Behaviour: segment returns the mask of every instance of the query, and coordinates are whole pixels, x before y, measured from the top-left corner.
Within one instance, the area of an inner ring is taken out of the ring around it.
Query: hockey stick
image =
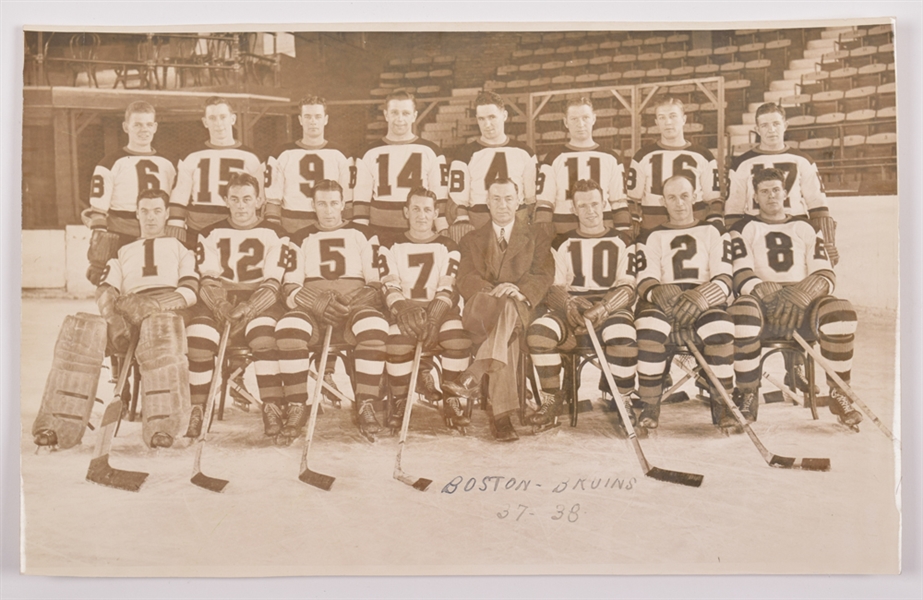
[[[207,398],[202,429],[196,442],[196,452],[194,462],[193,476],[190,481],[195,485],[207,490],[220,493],[229,482],[226,480],[210,477],[204,474],[201,469],[201,459],[213,413],[216,398],[221,390],[222,373],[224,365],[224,360],[230,335],[230,323],[226,321],[220,339],[218,352],[215,363],[215,369]]]
[[[325,390],[337,398],[342,402],[352,403],[353,401],[346,396],[339,390],[333,387],[326,382],[323,382],[323,387],[324,391]],[[312,367],[309,370],[309,374],[316,379],[319,377],[317,370]],[[320,377],[322,381],[324,380],[322,374]]]
[[[425,478],[416,478],[405,473],[402,469],[401,464],[402,454],[408,433],[410,418],[414,401],[414,397],[421,359],[423,342],[419,340],[416,345],[413,363],[410,383],[408,389],[406,404],[404,412],[399,442],[399,448],[396,459],[393,475],[394,478],[420,491],[425,491],[433,481]]]
[[[133,335],[121,369],[117,381],[113,399],[106,407],[100,425],[96,448],[88,468],[86,479],[91,482],[128,491],[138,492],[149,473],[117,469],[110,466],[108,461],[112,441],[121,418],[123,407],[122,393],[127,382],[128,375],[138,342],[138,337]]]
[[[301,459],[299,479],[303,482],[323,490],[329,491],[336,478],[310,470],[308,466],[308,457],[312,442],[320,402],[321,390],[323,386],[323,377],[317,377],[313,392],[311,396],[311,409],[307,431],[306,440]],[[322,351],[320,364],[326,365],[332,338],[333,326],[327,325]]]
[[[800,405],[796,397],[790,392],[788,387],[764,370],[762,377],[768,381],[780,391],[784,397],[795,405]]]
[[[791,458],[773,454],[764,446],[729,396],[721,383],[698,349],[694,344],[690,344],[686,347],[695,357],[698,363],[711,382],[721,399],[747,434],[767,463],[773,467],[819,471],[829,471],[831,461],[827,458]]]
[[[833,367],[828,360],[821,355],[818,351],[808,344],[797,331],[793,333],[793,339],[824,369],[827,374],[840,388],[881,430],[886,435],[894,442],[895,438],[893,434],[857,395],[847,383],[838,375]]]
[[[622,421],[645,475],[664,482],[675,483],[692,487],[699,487],[702,483],[704,475],[662,469],[650,465],[643,452],[627,408],[621,398],[615,398],[615,403]],[[588,335],[591,340],[602,371],[613,394],[618,394],[618,390],[604,353],[592,322],[588,319],[584,319]]]

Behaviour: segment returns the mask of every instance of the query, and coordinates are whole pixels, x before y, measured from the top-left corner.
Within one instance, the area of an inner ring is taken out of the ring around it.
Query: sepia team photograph
[[[20,367],[21,571],[29,576],[212,577],[403,575],[897,574],[902,570],[899,220],[898,145],[896,21],[890,18],[798,22],[795,14],[786,22],[629,24],[623,23],[349,26],[26,27],[22,32],[22,262]]]

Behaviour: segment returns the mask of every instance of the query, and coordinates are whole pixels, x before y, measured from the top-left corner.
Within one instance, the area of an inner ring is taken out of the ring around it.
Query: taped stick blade
[[[149,474],[144,472],[129,471],[114,468],[109,465],[108,460],[108,454],[107,454],[91,460],[86,477],[87,481],[101,485],[127,491],[138,492]]]
[[[335,477],[315,472],[308,469],[306,469],[300,473],[299,480],[305,483],[326,491],[330,490],[335,480]]]
[[[829,471],[831,466],[830,460],[826,458],[809,458],[799,459],[788,457],[773,455],[769,462],[770,466],[779,468],[798,469],[814,471]]]
[[[194,485],[210,491],[218,493],[222,492],[225,487],[229,482],[229,481],[217,478],[210,477],[201,472],[197,472],[190,480]]]
[[[661,481],[694,487],[700,487],[705,476],[699,474],[687,473],[662,469],[657,467],[652,467],[645,475]]]
[[[425,478],[417,478],[407,474],[399,470],[395,470],[393,474],[394,478],[403,483],[420,491],[425,491],[433,481]]]

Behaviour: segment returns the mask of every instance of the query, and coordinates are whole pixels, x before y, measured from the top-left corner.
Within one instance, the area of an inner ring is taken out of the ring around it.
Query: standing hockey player
[[[668,214],[662,200],[664,194],[663,185],[671,177],[681,174],[693,183],[695,219],[722,222],[724,207],[720,192],[720,178],[716,159],[708,149],[686,141],[683,128],[686,122],[683,101],[667,96],[656,105],[655,112],[656,123],[660,130],[661,139],[655,143],[641,148],[634,156],[626,179],[626,188],[635,228],[645,233],[668,221]]]
[[[273,152],[267,160],[265,190],[267,219],[280,221],[285,231],[291,234],[317,222],[313,206],[313,188],[317,182],[327,179],[338,181],[346,196],[346,208],[344,212],[348,219],[352,212],[352,200],[351,161],[341,149],[325,139],[325,128],[329,119],[324,98],[308,94],[299,103],[300,110],[299,119],[303,134],[301,139],[283,146]]]
[[[696,195],[693,183],[683,175],[674,175],[663,182],[663,200],[670,222],[641,235],[636,242],[636,262],[639,299],[635,322],[637,330],[639,394],[644,405],[638,422],[641,427],[652,429],[658,426],[664,377],[669,364],[667,346],[669,341],[678,346],[704,343],[704,358],[730,394],[733,390],[734,324],[725,308],[732,288],[732,256],[730,239],[719,224],[696,220],[694,209]],[[712,397],[713,418],[722,428],[731,427],[734,421],[721,402]]]
[[[386,302],[392,317],[388,346],[388,372],[393,404],[389,424],[392,429],[399,427],[402,421],[411,374],[414,351],[417,341],[423,341],[424,349],[440,352],[443,382],[454,381],[468,367],[471,343],[468,333],[463,328],[457,303],[458,296],[455,286],[460,257],[458,247],[451,239],[433,232],[433,222],[436,217],[436,194],[423,188],[416,188],[410,192],[404,211],[411,225],[406,233],[382,246],[379,270]],[[462,430],[469,423],[457,396],[449,395],[443,398],[443,409],[446,426]]]
[[[600,185],[594,180],[582,179],[573,184],[571,201],[578,220],[578,229],[555,238],[552,246],[555,262],[554,282],[545,299],[549,312],[535,320],[529,327],[527,338],[533,362],[541,381],[541,386],[551,400],[544,403],[532,418],[532,424],[542,427],[552,424],[567,396],[561,389],[561,352],[591,344],[586,337],[584,317],[589,318],[600,332],[609,365],[621,395],[626,396],[634,391],[637,356],[638,352],[632,310],[635,298],[635,282],[633,245],[627,240],[627,232],[618,232],[606,225],[604,218],[607,206]]]
[[[151,145],[157,129],[155,108],[145,101],[135,101],[126,108],[122,129],[128,136],[128,145],[107,156],[95,167],[91,182],[90,207],[81,214],[85,225],[91,229],[91,239],[87,257],[90,264],[86,276],[94,285],[98,285],[104,268],[109,259],[114,257],[120,247],[138,238],[140,234],[136,213],[137,200],[141,192],[149,190],[163,190],[169,194],[173,187],[176,171],[172,161],[157,153]]]
[[[454,395],[470,398],[479,396],[483,374],[490,373],[488,403],[491,432],[498,441],[514,441],[519,438],[509,417],[519,408],[518,383],[519,346],[522,330],[536,318],[534,310],[544,298],[554,278],[554,261],[550,248],[550,237],[542,230],[529,225],[524,215],[516,216],[522,199],[514,181],[499,179],[489,185],[487,201],[491,220],[463,238],[460,245],[461,257],[458,279],[458,290],[465,300],[463,324],[475,344],[480,344],[473,363],[455,382],[449,381],[445,385]]]
[[[106,352],[108,338],[110,353],[126,353],[133,328],[140,328],[135,354],[141,374],[142,438],[149,447],[170,447],[189,413],[189,380],[183,320],[174,313],[195,304],[198,285],[194,254],[175,239],[164,235],[169,195],[165,190],[144,190],[137,201],[136,215],[140,225],[140,239],[123,246],[105,267],[96,297],[101,317],[82,313],[67,318],[58,337],[52,370],[48,378],[40,410],[33,427],[35,445],[69,448],[80,442],[92,409],[102,361]],[[124,361],[120,368],[130,368]]]
[[[211,225],[200,233],[199,245],[201,282],[199,295],[200,303],[187,316],[192,411],[187,437],[197,438],[201,431],[208,390],[215,370],[224,366],[215,364],[221,330],[227,321],[231,324],[231,345],[246,343],[252,353],[260,398],[264,405],[264,417],[266,406],[282,406],[282,384],[275,335],[276,322],[285,311],[279,300],[283,275],[288,265],[288,238],[279,225],[265,221],[260,215],[262,200],[259,180],[247,173],[234,172],[229,175],[225,196],[226,218]]]
[[[194,247],[197,242],[196,233],[226,218],[228,208],[225,203],[230,177],[233,173],[248,173],[259,182],[258,195],[261,199],[264,174],[262,162],[255,153],[235,140],[233,128],[237,118],[227,99],[220,97],[211,97],[206,102],[202,123],[208,131],[209,139],[202,148],[191,153],[179,163],[176,185],[171,196],[168,233]]]
[[[623,173],[624,169],[617,155],[610,150],[604,150],[593,140],[593,127],[596,121],[596,116],[591,100],[584,96],[568,102],[563,123],[568,131],[568,142],[550,151],[540,165],[537,186],[537,201],[554,204],[553,221],[557,235],[577,229],[578,221],[572,201],[575,186],[578,180],[593,180],[599,184],[606,213],[605,218],[606,224],[618,230],[628,230],[631,226],[631,220],[625,195]]]
[[[835,368],[837,373],[847,384],[850,380],[854,340],[857,323],[856,312],[849,302],[832,296],[835,280],[822,232],[814,229],[803,217],[787,215],[786,189],[788,174],[780,169],[769,167],[757,171],[752,179],[756,203],[759,207],[759,215],[743,217],[732,227],[731,234],[734,251],[734,284],[739,296],[729,310],[735,321],[735,373],[741,410],[751,421],[757,419],[761,338],[790,339],[794,330],[808,340],[819,340],[821,353]],[[855,429],[863,417],[852,405],[848,397],[828,375],[827,380],[830,390],[830,410],[847,426]]]
[[[354,347],[354,387],[360,432],[372,441],[380,429],[373,402],[381,397],[381,380],[384,369],[389,326],[381,311],[383,307],[378,272],[378,238],[365,226],[345,221],[342,216],[345,204],[343,189],[336,181],[325,180],[315,184],[314,202],[318,223],[291,236],[292,267],[285,277],[284,298],[290,311],[278,322],[277,335],[281,352],[287,414],[283,424],[278,415],[267,414],[267,434],[276,431],[278,443],[286,445],[296,438],[307,419],[307,383],[309,346],[316,346],[324,337],[325,327],[334,327],[334,343],[345,342]]]
[[[809,155],[789,146],[784,140],[787,124],[784,108],[772,102],[761,105],[756,112],[756,128],[760,141],[757,147],[733,159],[729,175],[730,186],[726,209],[726,222],[729,227],[745,215],[760,215],[760,208],[754,192],[753,179],[758,172],[767,168],[777,168],[785,174],[785,210],[789,214],[808,218],[815,229],[823,232],[828,257],[834,267],[840,259],[835,244],[835,222],[830,215],[826,197],[817,166]]]
[[[384,235],[398,235],[407,230],[408,224],[403,214],[403,207],[410,189],[422,186],[435,192],[439,200],[435,225],[437,232],[445,231],[448,226],[445,217],[446,191],[448,167],[445,155],[437,145],[416,135],[413,129],[417,116],[414,96],[402,90],[389,95],[386,100],[384,114],[388,127],[388,133],[384,138],[372,144],[356,161],[356,179],[354,193],[354,220],[356,224],[371,225],[377,233]]]
[[[536,190],[537,160],[531,148],[514,140],[504,132],[508,114],[502,98],[497,93],[482,91],[475,100],[476,116],[481,135],[478,139],[460,148],[454,156],[451,166],[449,185],[449,197],[457,207],[455,218],[449,236],[458,243],[466,233],[490,222],[488,203],[488,191],[493,181],[500,180],[509,180],[515,183],[522,211],[533,207],[536,211],[535,222],[551,223],[553,201],[544,201],[540,206],[536,206]]]

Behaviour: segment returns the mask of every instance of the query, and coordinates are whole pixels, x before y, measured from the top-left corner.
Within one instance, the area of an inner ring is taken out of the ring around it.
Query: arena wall
[[[837,268],[837,295],[851,300],[855,305],[866,308],[896,312],[898,304],[899,250],[898,228],[899,218],[899,204],[897,196],[872,196],[868,197],[838,197],[830,199],[831,211],[838,222],[837,245],[841,255],[841,262]],[[69,226],[64,230],[28,230],[23,232],[23,289],[61,289],[69,295],[77,297],[92,297],[94,289],[85,278],[87,263],[85,258],[89,239],[89,230],[82,226]]]

